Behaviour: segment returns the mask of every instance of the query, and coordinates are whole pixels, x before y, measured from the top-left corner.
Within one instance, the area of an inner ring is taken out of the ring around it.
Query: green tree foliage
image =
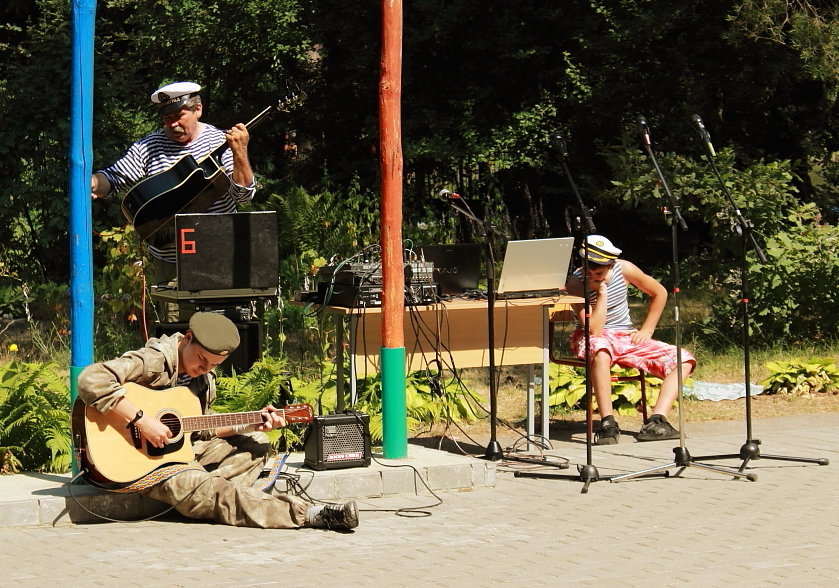
[[[746,38],[775,43],[797,53],[807,71],[814,79],[824,82],[828,89],[826,98],[833,103],[839,96],[839,6],[833,1],[779,0],[741,0],[730,18]]]
[[[55,246],[64,240],[67,232],[66,163],[69,126],[67,99],[69,56],[69,23],[64,2],[39,2],[37,8],[25,9],[22,4],[12,3],[1,14],[7,18],[16,16],[2,27],[8,40],[0,45],[0,116],[6,121],[16,121],[7,126],[0,141],[0,155],[5,163],[0,168],[0,232],[3,248],[23,280],[54,278],[66,275],[68,263],[67,248]]]
[[[835,285],[839,283],[839,228],[821,223],[819,214],[813,205],[804,205],[788,213],[785,230],[777,232],[766,240],[765,251],[768,263],[763,264],[750,251],[747,270],[750,289],[750,335],[756,343],[767,345],[800,341],[834,341],[839,330],[839,294]],[[726,281],[730,288],[728,305],[720,303],[714,306],[714,314],[709,324],[713,326],[712,335],[722,335],[723,341],[727,341],[726,333],[742,332],[742,313],[734,302],[738,300],[742,278],[739,271],[733,270]]]
[[[692,220],[684,254],[717,263],[716,254],[737,244],[713,199],[720,199],[707,168],[695,163],[702,149],[687,117],[700,113],[722,154],[721,167],[744,169],[731,180],[745,191],[751,169],[791,176],[777,213],[791,210],[790,198],[819,204],[826,223],[835,223],[839,141],[836,120],[836,4],[829,2],[726,0],[692,3],[664,1],[592,0],[521,5],[460,0],[418,0],[404,5],[403,111],[406,236],[418,245],[428,237],[478,241],[474,226],[429,196],[444,186],[465,194],[479,216],[512,238],[565,234],[564,212],[576,204],[549,140],[560,129],[569,143],[568,161],[587,204],[597,203],[597,228],[639,252],[639,262],[661,262],[669,231],[642,192],[651,175],[633,126],[636,113],[648,116],[656,151],[674,155],[667,170]],[[205,121],[224,126],[249,118],[300,82],[310,98],[299,109],[270,119],[253,133],[250,152],[261,186],[255,207],[281,207],[300,200],[295,189],[314,196],[313,207],[329,206],[331,233],[307,248],[295,233],[315,228],[299,223],[282,232],[280,245],[299,267],[293,281],[313,263],[375,239],[378,201],[378,95],[380,20],[378,4],[323,0],[226,0],[220,1],[108,0],[97,3],[94,103],[94,168],[112,162],[131,142],[158,125],[146,96],[162,83],[191,78],[205,86]],[[0,7],[0,113],[10,122],[0,141],[5,163],[0,170],[0,226],[4,261],[25,282],[66,281],[68,265],[66,241],[70,7],[61,0],[11,1]],[[94,229],[123,225],[115,202],[95,202]],[[776,211],[761,205],[749,211],[765,239],[776,234],[767,227]],[[615,174],[615,151],[634,154],[633,176]],[[743,201],[771,199],[783,190],[762,181]],[[640,188],[624,206],[616,206],[614,181]]]
[[[714,160],[731,198],[730,202],[708,164],[675,154],[662,154],[660,164],[667,177],[674,178],[670,190],[681,204],[681,211],[690,227],[701,226],[707,231],[693,248],[694,271],[682,275],[682,285],[711,292],[712,313],[703,329],[710,343],[718,345],[739,344],[742,330],[742,265],[745,246],[750,305],[751,338],[756,344],[767,345],[784,341],[831,340],[839,330],[839,315],[835,284],[839,282],[837,226],[823,222],[822,216],[815,204],[802,204],[796,197],[796,177],[789,162],[755,162],[742,170],[735,169],[733,151],[725,149]],[[607,198],[625,207],[654,213],[655,208],[669,205],[653,171],[644,171],[642,156],[631,150],[616,150],[612,160],[615,180]],[[767,263],[760,263],[750,240],[744,241],[737,215],[738,211],[749,224],[757,242],[766,255]],[[665,250],[665,243],[658,243],[658,250]]]

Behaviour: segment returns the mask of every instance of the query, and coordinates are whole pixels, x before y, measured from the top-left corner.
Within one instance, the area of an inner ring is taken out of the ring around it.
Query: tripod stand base
[[[805,463],[813,463],[824,466],[829,465],[829,459],[825,458],[810,458],[786,456],[774,455],[761,455],[760,450],[760,440],[756,439],[749,439],[741,446],[739,454],[729,454],[706,456],[702,458],[707,460],[740,458],[743,462],[738,470],[742,472],[751,460],[765,459],[774,460],[789,461]]]
[[[757,475],[752,473],[746,474],[741,471],[730,470],[726,468],[719,467],[694,461],[687,448],[682,445],[673,449],[675,460],[671,463],[632,473],[618,476],[614,476],[610,478],[610,482],[618,482],[639,477],[664,473],[669,476],[669,469],[676,467],[681,469],[674,475],[678,477],[686,467],[694,467],[727,475],[730,475],[736,478],[745,478],[750,481],[757,481]]]
[[[503,457],[503,453],[502,449],[500,445],[497,440],[492,440],[487,447],[485,453],[484,457],[489,460],[494,461],[500,461]]]
[[[581,493],[586,494],[591,483],[605,478],[600,478],[598,470],[593,464],[577,465],[579,475],[575,476],[564,474],[558,474],[543,472],[515,472],[514,477],[529,478],[566,479],[579,480],[584,483]]]
[[[513,461],[538,465],[557,468],[558,469],[568,469],[570,464],[566,461],[558,462],[552,462],[542,458],[536,458],[517,456],[508,454],[502,458],[506,461]]]

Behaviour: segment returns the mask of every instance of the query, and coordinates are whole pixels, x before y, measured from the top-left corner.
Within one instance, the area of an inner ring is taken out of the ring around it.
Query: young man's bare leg
[[[592,359],[590,373],[594,395],[596,399],[601,421],[600,427],[595,436],[595,443],[599,445],[609,445],[618,443],[620,435],[620,430],[613,414],[611,395],[611,371],[612,357],[606,350],[599,350]]]
[[[674,369],[663,379],[658,399],[652,413],[639,432],[638,441],[645,441],[674,439],[679,437],[679,431],[670,424],[666,417],[678,397],[678,371]],[[692,372],[695,365],[691,362],[684,362],[682,366],[682,376],[683,382]]]

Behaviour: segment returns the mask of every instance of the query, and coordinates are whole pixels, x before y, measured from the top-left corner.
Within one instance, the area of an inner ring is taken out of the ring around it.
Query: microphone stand
[[[474,214],[466,201],[457,194],[449,193],[451,197],[450,204],[457,211],[473,221],[477,226],[485,240],[487,283],[487,295],[488,313],[487,317],[488,331],[489,386],[490,394],[490,439],[485,451],[485,458],[492,461],[498,461],[503,458],[503,451],[497,439],[497,381],[495,361],[495,337],[494,314],[496,293],[495,288],[495,262],[491,234],[496,230],[482,221]],[[458,200],[463,203],[463,207],[459,206],[454,202]]]
[[[679,406],[679,446],[673,449],[675,457],[673,462],[663,465],[632,473],[611,477],[610,481],[617,482],[667,471],[675,467],[679,468],[674,477],[678,477],[686,467],[695,467],[753,481],[757,479],[757,474],[746,474],[742,472],[694,461],[685,444],[685,432],[683,394],[683,383],[680,309],[679,302],[680,286],[677,225],[687,231],[687,225],[680,212],[680,204],[671,193],[651,147],[649,132],[645,118],[639,115],[637,119],[642,136],[645,149],[651,160],[670,205],[670,217],[672,252],[673,298],[674,304],[677,383],[677,399]]]
[[[576,198],[583,217],[585,221],[585,226],[582,230],[583,236],[582,280],[583,284],[584,308],[585,380],[586,414],[586,465],[578,464],[578,476],[569,475],[519,471],[515,472],[514,477],[537,478],[553,478],[578,479],[584,483],[581,493],[586,494],[591,483],[606,478],[601,478],[597,469],[592,462],[593,395],[589,369],[590,359],[590,309],[588,281],[588,235],[597,233],[590,209],[585,205],[574,181],[566,161],[567,155],[566,145],[560,133],[556,132],[553,136],[552,140],[560,156],[561,165]]]
[[[750,335],[749,304],[750,300],[748,280],[747,250],[750,243],[761,264],[766,264],[767,260],[753,234],[751,222],[744,217],[736,204],[713,159],[713,147],[698,115],[694,115],[694,121],[697,125],[702,139],[707,148],[704,155],[719,183],[729,205],[733,212],[737,224],[735,231],[741,236],[741,299],[742,309],[745,399],[746,433],[746,440],[740,449],[739,454],[727,454],[706,456],[702,458],[708,460],[738,458],[743,461],[737,471],[743,472],[751,460],[762,459],[779,460],[829,465],[829,460],[825,458],[809,458],[772,455],[760,455],[760,439],[754,439],[752,435],[752,423],[750,377]]]

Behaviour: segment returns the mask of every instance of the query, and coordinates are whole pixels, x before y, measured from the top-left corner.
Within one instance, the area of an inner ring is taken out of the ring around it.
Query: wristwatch
[[[130,428],[132,426],[139,420],[144,416],[143,410],[141,409],[137,411],[137,412],[133,419],[126,425],[126,428]]]

